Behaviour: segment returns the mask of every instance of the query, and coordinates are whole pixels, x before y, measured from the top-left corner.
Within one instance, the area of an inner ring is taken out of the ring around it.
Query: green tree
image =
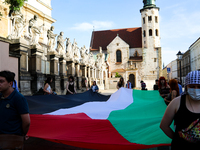
[[[121,76],[121,74],[120,76],[118,72],[117,71],[115,77],[118,78],[122,77]]]
[[[4,3],[10,5],[9,7],[10,9],[9,16],[11,16],[12,12],[15,11],[19,11],[22,6],[23,6],[25,1],[29,1],[27,0],[5,0]]]

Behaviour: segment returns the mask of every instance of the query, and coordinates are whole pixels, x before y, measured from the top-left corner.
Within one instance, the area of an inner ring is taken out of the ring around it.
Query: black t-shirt
[[[192,143],[187,141],[179,136],[179,131],[181,131],[189,127],[191,124],[192,123],[199,118],[200,118],[200,113],[194,113],[187,109],[186,104],[186,95],[182,95],[181,98],[180,107],[176,114],[175,115],[174,120],[176,127],[174,138],[173,138],[171,146],[171,150],[190,150],[199,149],[200,145],[200,141],[196,143]],[[200,130],[199,128],[198,132]]]
[[[4,99],[1,98],[0,103],[0,134],[12,134],[21,135],[23,134],[22,127],[21,114],[25,114],[29,113],[29,110],[27,101],[23,95],[15,90],[6,98]],[[2,94],[0,94],[0,97],[2,97]]]
[[[155,84],[153,89],[156,90],[158,90],[158,85]]]

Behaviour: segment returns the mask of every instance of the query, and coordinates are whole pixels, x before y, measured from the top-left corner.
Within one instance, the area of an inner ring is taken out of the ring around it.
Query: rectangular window
[[[152,20],[152,16],[148,16],[148,21],[151,22]]]
[[[143,19],[143,24],[145,24],[145,16]]]
[[[158,18],[159,17],[155,16],[155,22],[158,23]]]
[[[154,62],[156,62],[156,60],[158,59],[154,58]]]

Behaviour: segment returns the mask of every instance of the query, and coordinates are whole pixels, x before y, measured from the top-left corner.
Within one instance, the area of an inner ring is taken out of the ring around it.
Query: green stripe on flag
[[[108,118],[108,119],[120,134],[131,143],[134,143],[146,145],[163,144],[167,144],[171,143],[171,139],[167,137],[159,127],[162,118],[167,107],[162,97],[160,96],[158,91],[133,90],[133,103],[123,110],[113,111]]]

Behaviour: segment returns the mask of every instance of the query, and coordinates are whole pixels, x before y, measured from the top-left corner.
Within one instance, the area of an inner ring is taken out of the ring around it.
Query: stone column
[[[68,69],[67,72],[67,76],[73,76],[74,78],[75,74],[75,63],[71,61],[69,61],[68,63],[67,61],[67,65]]]
[[[50,74],[53,75],[59,75],[58,70],[59,57],[57,53],[58,52],[53,51],[55,52],[51,52],[47,54],[50,56]]]
[[[92,77],[94,80],[94,68],[92,68]]]
[[[100,84],[103,85],[103,70],[101,70],[100,73]]]
[[[93,68],[90,68],[90,75],[93,80]]]
[[[76,78],[76,86],[77,90],[80,90],[82,87],[81,83],[82,81],[82,77],[80,75],[80,65],[81,64],[77,63],[75,65],[76,70],[75,74]]]
[[[90,75],[91,71],[90,73],[90,67],[88,66],[87,70],[88,76],[88,80],[89,82],[88,87],[92,86],[91,85],[91,73]]]
[[[90,67],[88,67],[87,70],[88,74],[88,78],[92,77],[90,75]]]
[[[29,43],[26,40],[22,39],[18,39],[16,40],[12,40],[12,42],[10,44],[9,52],[9,56],[16,57],[20,58],[18,60],[19,75],[18,73],[19,78],[18,85],[20,93],[26,96],[27,95],[32,95],[31,88],[31,82],[32,78],[30,72],[28,72],[29,70],[28,63],[29,65],[28,53],[30,49]]]
[[[29,68],[31,75],[33,78],[33,80],[31,82],[31,89],[33,93],[37,93],[35,92],[39,91],[39,89],[44,87],[45,76],[42,72],[42,56],[44,51],[39,47],[36,46],[32,46],[30,51]],[[44,65],[43,67],[45,67]]]
[[[59,58],[60,70],[60,75],[61,81],[60,79],[61,83],[60,81],[61,89],[61,94],[64,95],[66,94],[66,86],[67,82],[66,67],[66,58],[62,56]]]
[[[94,77],[96,80],[97,76],[97,69],[95,67],[94,72]]]
[[[80,77],[79,70],[80,72],[80,64],[76,63],[75,66],[75,75],[76,77]]]
[[[105,80],[105,85],[104,88],[105,86],[105,90],[109,89],[108,76],[108,72],[109,71],[105,70],[105,75],[106,73]]]
[[[65,76],[66,74],[66,58],[62,56],[59,58],[59,62],[60,66],[59,64],[60,69],[60,73],[59,71],[60,75],[61,75]]]
[[[84,65],[82,65],[81,69],[82,67],[82,75],[83,77],[87,77],[87,67]]]
[[[60,57],[56,51],[52,51],[54,52],[49,52],[48,54],[50,57],[50,74],[53,80],[52,83],[51,87],[52,85],[52,90],[56,92],[56,93],[60,95],[61,93],[61,86],[60,81],[61,83],[61,78],[60,78],[58,70],[61,68],[58,68],[59,60]]]

